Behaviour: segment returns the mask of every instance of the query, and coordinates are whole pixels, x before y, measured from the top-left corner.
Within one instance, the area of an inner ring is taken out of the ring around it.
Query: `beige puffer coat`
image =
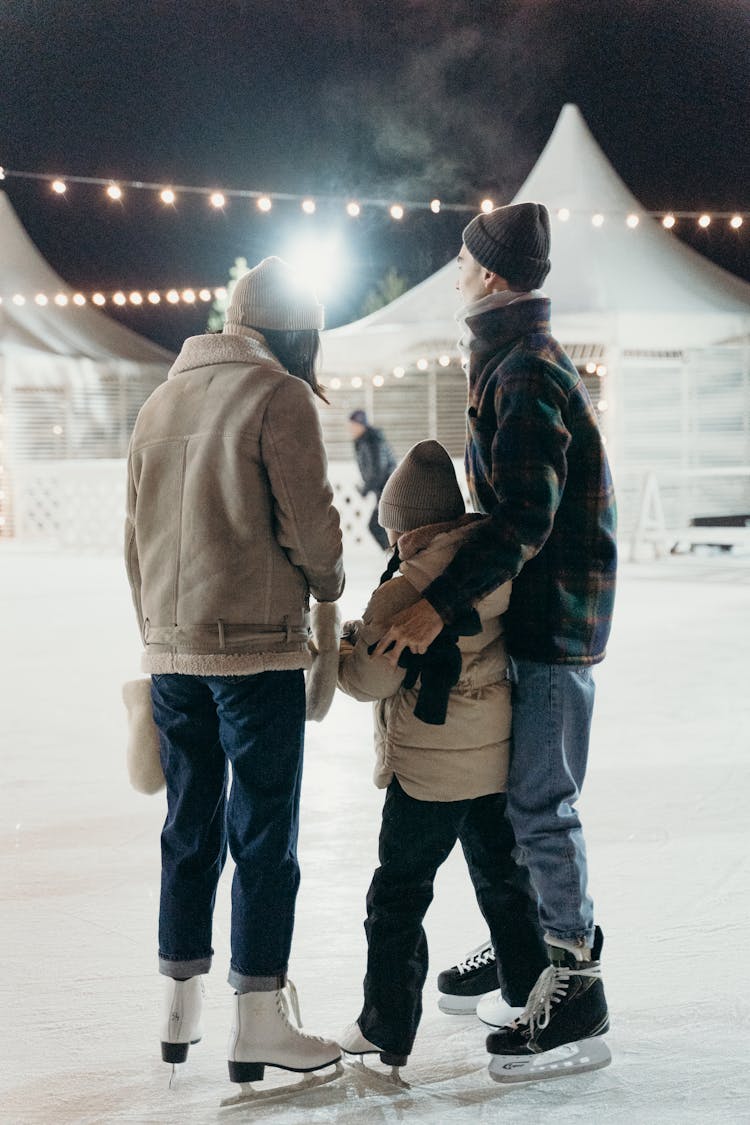
[[[336,601],[344,584],[339,516],[333,504],[319,419],[311,387],[282,368],[258,333],[243,335],[206,335],[187,339],[166,381],[151,395],[138,414],[129,449],[126,533],[126,567],[145,646],[142,665],[144,672],[224,675],[309,667],[308,630],[310,593],[319,601]]]
[[[417,601],[425,588],[442,572],[462,543],[467,527],[479,517],[468,515],[453,523],[422,528],[402,535],[397,543],[402,561],[399,573],[375,590],[358,627],[355,648],[339,660],[339,687],[357,700],[375,700],[375,785],[385,789],[395,774],[406,793],[418,800],[445,801],[468,799],[506,790],[511,716],[510,685],[506,679],[507,662],[503,639],[502,615],[508,606],[511,586],[508,582],[481,600],[476,607],[483,627],[479,635],[459,638],[458,643],[462,656],[462,671],[458,682],[450,692],[445,726],[425,725],[413,713],[419,688],[403,689],[404,669],[393,669],[384,657],[369,656],[366,649],[380,638],[398,612]]]

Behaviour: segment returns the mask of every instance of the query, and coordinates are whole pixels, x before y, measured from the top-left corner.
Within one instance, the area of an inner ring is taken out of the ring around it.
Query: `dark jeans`
[[[371,534],[378,544],[384,550],[388,550],[390,546],[386,532],[380,524],[378,518],[378,512],[379,502],[382,490],[375,492],[375,505],[368,524],[368,528]]]
[[[299,878],[297,847],[306,697],[302,670],[236,676],[153,675],[152,680],[153,713],[160,734],[161,758],[166,779],[168,812],[161,836],[162,868],[159,926],[160,971],[168,976],[184,977],[207,972],[211,963],[212,918],[217,886],[229,848],[236,866],[232,887],[231,950],[230,983],[239,991],[270,986],[287,971]],[[230,762],[232,767],[231,786],[227,795]]]
[[[435,873],[450,853],[457,839],[461,842],[481,912],[487,922],[497,958],[498,982],[506,1002],[516,1006],[524,1005],[537,978],[549,962],[538,920],[536,900],[525,868],[519,866],[513,857],[514,835],[505,815],[506,800],[504,793],[454,802],[418,801],[408,796],[394,777],[386,793],[379,844],[379,863],[368,892],[365,928],[369,945],[363,1009],[358,1021],[362,1034],[384,1050],[399,1054],[410,1054],[422,1011],[422,991],[428,968],[428,950],[422,922],[432,899]]]

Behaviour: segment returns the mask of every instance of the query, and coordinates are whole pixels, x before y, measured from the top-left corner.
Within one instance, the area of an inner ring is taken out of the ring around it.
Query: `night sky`
[[[750,0],[511,0],[450,0],[271,0],[128,0],[5,0],[0,9],[0,164],[8,169],[298,193],[475,202],[486,196],[507,202],[530,171],[565,102],[575,102],[619,175],[647,209],[750,210]],[[85,290],[222,284],[236,256],[255,262],[268,253],[279,253],[303,231],[341,232],[351,261],[327,307],[330,326],[358,316],[365,296],[391,266],[416,284],[455,254],[466,215],[412,213],[396,224],[383,209],[349,220],[339,208],[320,206],[314,218],[302,217],[297,203],[278,204],[264,217],[247,201],[231,200],[224,213],[212,211],[203,197],[179,198],[176,208],[165,208],[152,193],[130,191],[121,205],[106,201],[101,188],[71,185],[65,197],[52,196],[48,185],[7,178],[3,185],[34,241],[66,281]],[[750,220],[737,233],[716,222],[706,231],[681,223],[681,236],[717,263],[750,281]],[[119,318],[171,348],[203,326],[205,310],[125,311]]]

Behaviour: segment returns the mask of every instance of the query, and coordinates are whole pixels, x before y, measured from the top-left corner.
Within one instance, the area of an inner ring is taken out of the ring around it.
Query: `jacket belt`
[[[147,618],[144,624],[143,636],[146,644],[174,646],[207,645],[218,644],[219,650],[223,650],[229,646],[261,642],[266,636],[270,640],[276,641],[282,639],[287,643],[294,641],[308,642],[308,629],[305,623],[292,623],[288,617],[280,624],[229,624],[219,620],[212,624],[191,625],[153,626]]]

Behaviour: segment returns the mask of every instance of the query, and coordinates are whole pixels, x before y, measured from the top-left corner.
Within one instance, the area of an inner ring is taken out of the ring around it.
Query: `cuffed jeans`
[[[514,837],[505,815],[505,794],[452,802],[419,801],[408,796],[394,777],[386,793],[379,843],[380,866],[375,872],[367,896],[367,918],[365,922],[368,950],[363,1009],[357,1021],[364,1036],[386,1051],[409,1055],[422,1013],[422,992],[428,967],[427,942],[422,922],[433,897],[433,884],[437,870],[447,858],[458,838],[461,842],[480,909],[487,922],[497,957],[498,982],[508,1003],[523,1006],[540,973],[549,963],[539,924],[535,900],[526,871],[513,859]]]
[[[510,670],[513,678],[511,755],[508,784],[508,814],[515,833],[520,860],[527,865],[539,899],[539,915],[543,929],[551,936],[569,940],[583,939],[590,947],[594,934],[593,904],[587,890],[587,859],[582,827],[575,805],[580,794],[586,771],[595,688],[590,667],[557,665],[514,659]]]
[[[229,849],[236,866],[232,886],[230,983],[240,992],[281,987],[289,960],[299,877],[297,846],[305,719],[304,672],[296,670],[237,676],[152,675],[153,714],[160,736],[161,759],[166,781],[168,811],[161,837],[162,867],[159,925],[160,973],[180,979],[209,971],[212,955],[212,919],[217,886]],[[228,796],[229,762],[233,770]]]

